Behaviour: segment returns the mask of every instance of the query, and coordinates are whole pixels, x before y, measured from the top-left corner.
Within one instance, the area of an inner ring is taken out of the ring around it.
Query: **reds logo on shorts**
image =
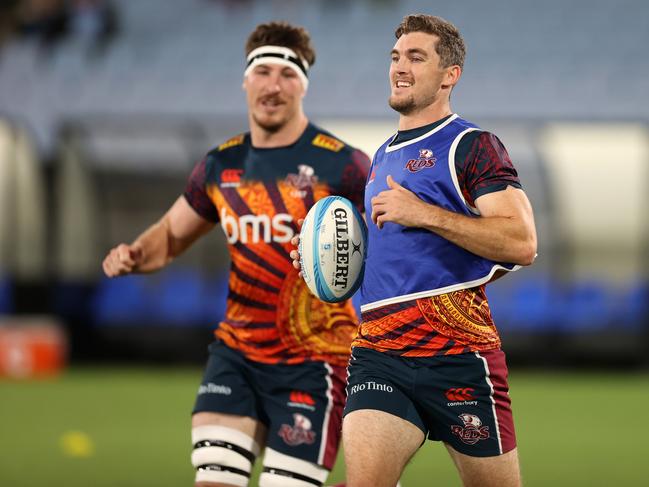
[[[482,426],[482,422],[479,417],[471,414],[463,413],[458,416],[464,424],[464,427],[457,425],[451,425],[451,431],[454,435],[458,436],[463,443],[472,445],[481,440],[488,439],[490,436],[488,426]]]
[[[311,421],[303,415],[298,413],[293,413],[294,425],[290,426],[283,423],[278,432],[279,435],[288,445],[295,446],[302,444],[313,444],[315,440],[316,434],[315,432],[311,430]]]

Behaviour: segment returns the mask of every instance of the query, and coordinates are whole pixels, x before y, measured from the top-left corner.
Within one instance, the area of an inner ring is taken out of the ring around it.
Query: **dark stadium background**
[[[281,18],[306,26],[318,51],[305,106],[309,117],[370,153],[396,128],[396,115],[387,107],[387,69],[394,28],[404,14],[422,11],[443,16],[459,26],[469,47],[464,74],[452,97],[454,111],[496,133],[508,148],[535,210],[540,249],[536,264],[490,286],[488,293],[508,358],[525,485],[648,485],[645,442],[649,429],[642,419],[649,403],[649,228],[643,205],[649,188],[648,5],[641,0],[448,2],[441,4],[411,0],[262,0],[110,1],[6,0],[0,3],[0,485],[190,485],[189,414],[212,329],[223,311],[228,264],[219,228],[160,274],[106,280],[99,267],[105,251],[118,242],[131,240],[162,213],[182,191],[191,167],[210,147],[246,128],[245,99],[240,88],[246,35],[257,23]],[[404,486],[459,484],[443,449],[433,444],[423,448],[405,473]],[[331,480],[344,478],[340,462]]]

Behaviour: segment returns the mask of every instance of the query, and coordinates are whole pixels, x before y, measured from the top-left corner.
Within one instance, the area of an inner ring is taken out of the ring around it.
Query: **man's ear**
[[[462,73],[462,69],[459,65],[454,65],[447,68],[446,67],[444,79],[442,84],[442,88],[454,87],[460,79]]]

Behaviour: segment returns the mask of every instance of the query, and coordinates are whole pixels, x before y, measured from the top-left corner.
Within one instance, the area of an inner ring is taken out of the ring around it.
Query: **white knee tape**
[[[264,456],[263,471],[258,482],[260,487],[318,487],[322,485],[327,478],[329,471],[322,466],[289,456],[276,451],[270,448],[266,448]]]
[[[247,486],[254,461],[260,450],[253,438],[235,429],[219,426],[204,425],[193,428],[192,433],[192,443],[194,448],[191,456],[192,464],[196,470],[196,482],[206,482],[225,483],[243,487]]]

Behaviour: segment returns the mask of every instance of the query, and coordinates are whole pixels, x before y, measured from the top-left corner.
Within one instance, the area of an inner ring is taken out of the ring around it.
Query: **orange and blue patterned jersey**
[[[416,357],[457,354],[478,351],[485,351],[500,348],[501,341],[492,317],[484,285],[477,287],[391,304],[362,313],[362,320],[358,334],[352,345],[369,348],[389,354]]]
[[[294,248],[289,241],[298,231],[297,220],[305,217],[310,207],[318,200],[329,195],[340,195],[350,199],[363,213],[363,191],[369,167],[369,159],[364,153],[347,145],[326,131],[309,124],[300,138],[290,146],[275,148],[257,148],[252,146],[249,134],[243,134],[230,139],[213,150],[194,168],[185,192],[185,198],[198,214],[207,220],[220,223],[227,239],[231,262],[226,315],[215,331],[216,336],[227,345],[242,352],[249,359],[266,363],[297,363],[307,360],[322,360],[345,366],[350,352],[350,345],[358,325],[358,319],[351,302],[325,303],[314,297],[293,267],[289,252]]]

